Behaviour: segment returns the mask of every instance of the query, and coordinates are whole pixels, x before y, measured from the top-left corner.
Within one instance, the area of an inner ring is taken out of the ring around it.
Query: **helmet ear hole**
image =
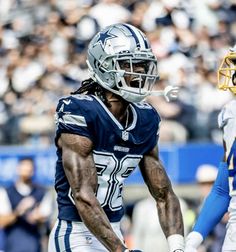
[[[122,84],[120,80],[117,84],[117,87],[120,88],[122,87]]]
[[[235,71],[232,76],[232,83],[235,87],[236,85],[236,71]]]

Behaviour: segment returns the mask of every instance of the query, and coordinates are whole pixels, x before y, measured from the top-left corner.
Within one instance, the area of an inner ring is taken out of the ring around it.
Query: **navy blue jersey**
[[[96,196],[111,222],[115,222],[120,220],[123,214],[122,197],[121,195],[124,179],[128,177],[137,166],[145,153],[153,149],[157,143],[160,119],[159,115],[153,107],[146,103],[130,104],[130,110],[132,113],[132,122],[125,129],[113,115],[99,98],[94,96],[82,95],[77,95],[79,94],[60,99],[56,112],[57,131],[56,132],[56,145],[59,138],[62,133],[70,133],[88,137],[94,143],[93,156],[97,171],[98,179],[98,186]],[[59,218],[72,221],[81,221],[73,201],[71,190],[63,169],[61,148],[57,148],[57,154],[58,158],[56,166],[55,188],[58,195],[57,199],[59,208]]]

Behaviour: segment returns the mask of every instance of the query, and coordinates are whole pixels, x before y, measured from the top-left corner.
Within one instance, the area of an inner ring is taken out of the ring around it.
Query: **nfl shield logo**
[[[122,139],[125,141],[127,141],[129,137],[129,133],[126,131],[122,131]]]

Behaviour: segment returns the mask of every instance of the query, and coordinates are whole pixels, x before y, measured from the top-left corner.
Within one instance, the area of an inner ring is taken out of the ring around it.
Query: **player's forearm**
[[[114,232],[106,215],[104,211],[100,205],[98,201],[95,196],[91,196],[90,195],[89,200],[84,198],[81,199],[81,197],[77,198],[76,203],[77,208],[79,212],[80,216],[87,227],[108,250],[113,252],[121,252],[125,250],[125,247],[121,240],[120,240]]]
[[[177,234],[184,235],[184,228],[181,210],[180,207],[179,201],[175,194],[173,193],[168,193],[166,199],[161,201],[157,202],[158,212],[160,223],[163,231],[166,237],[169,237],[170,235]]]
[[[204,202],[203,206],[195,224],[192,232],[187,236],[186,240],[186,244],[185,251],[188,252],[196,251],[196,250],[202,242],[213,229],[227,211],[230,200],[229,192],[228,177],[228,167],[227,163],[221,162],[219,165],[218,174],[211,191]],[[214,209],[214,211],[211,210]]]
[[[15,223],[15,222],[17,219],[17,214],[15,213],[10,213],[12,214],[5,215],[1,215],[0,218],[0,228],[4,228],[14,223]]]
[[[204,203],[194,227],[193,230],[198,232],[205,238],[215,226],[222,218],[223,216],[227,211],[229,204],[230,201],[228,179],[228,168],[227,163],[225,163],[221,162],[219,165],[218,174],[211,191],[204,202]],[[215,211],[211,211],[211,208],[215,209],[213,210]]]
[[[163,231],[167,239],[169,247],[169,252],[179,251],[183,251],[184,247],[184,236],[183,238],[184,231],[181,211],[180,206],[178,199],[174,193],[172,189],[171,183],[162,164],[161,163],[156,153],[157,153],[154,148],[150,153],[145,155],[145,156],[140,164],[140,168],[144,179],[148,187],[151,194],[156,201],[157,206],[158,210],[159,220]]]
[[[182,215],[178,198],[176,196],[173,192],[172,190],[167,192],[165,200],[161,200],[157,202],[158,212],[161,226],[164,233],[167,239],[167,240],[169,247],[169,251],[171,252],[180,251],[184,252],[184,228],[183,224]]]

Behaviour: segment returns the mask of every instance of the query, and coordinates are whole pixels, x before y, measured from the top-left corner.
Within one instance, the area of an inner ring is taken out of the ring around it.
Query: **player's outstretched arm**
[[[173,191],[171,183],[166,173],[164,168],[159,159],[158,154],[158,149],[156,148],[149,153],[144,156],[141,162],[140,166],[141,172],[151,194],[156,201],[158,211],[159,219],[162,229],[167,239],[169,246],[169,252],[175,252],[173,251],[179,252],[183,251],[184,247],[184,240],[183,236],[184,234],[184,230],[182,216],[179,201],[177,197]]]
[[[95,196],[95,192],[97,187],[97,175],[95,166],[92,155],[92,148],[93,146],[91,140],[85,137],[72,134],[62,134],[59,143],[62,149],[62,154],[64,170],[72,190],[76,207],[83,221],[88,228],[109,251],[122,252],[126,249],[123,243],[115,234],[105,213],[100,204]]]
[[[218,174],[211,191],[207,197],[202,208],[195,224],[192,232],[187,236],[186,241],[186,245],[185,252],[191,252],[199,246],[209,233],[222,218],[227,211],[230,199],[229,193],[228,176],[228,167],[226,162],[221,162],[218,169]]]

